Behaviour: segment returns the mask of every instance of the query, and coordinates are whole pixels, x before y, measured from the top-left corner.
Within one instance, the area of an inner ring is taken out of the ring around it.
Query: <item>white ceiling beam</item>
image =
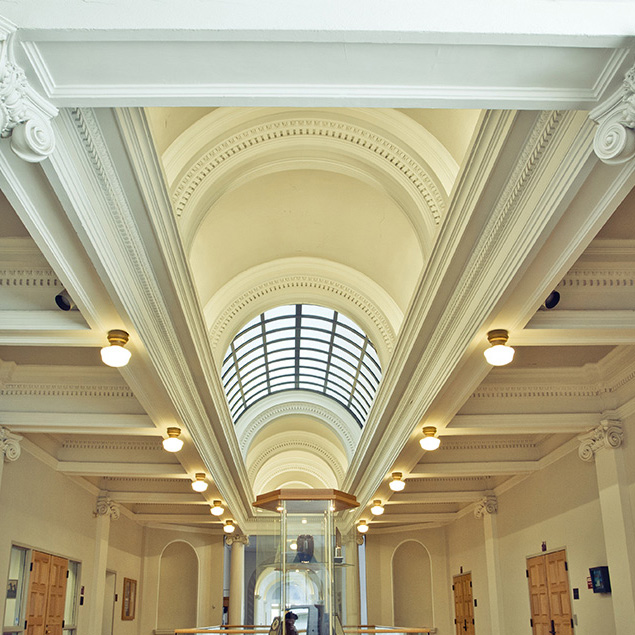
[[[395,505],[403,505],[433,503],[471,503],[477,501],[484,497],[484,492],[480,491],[469,491],[415,492],[409,491],[405,492],[396,493],[387,501],[383,504],[390,506]]]
[[[149,492],[136,492],[132,491],[124,492],[114,492],[110,491],[108,496],[116,502],[124,504],[167,504],[190,505],[204,505],[209,506],[209,503],[200,494],[194,493]]]
[[[513,475],[520,473],[530,473],[539,469],[539,461],[485,461],[483,462],[429,463],[417,464],[411,471],[411,475],[415,475],[420,478],[425,477],[432,478],[442,476],[446,477],[457,476],[480,476]]]
[[[81,347],[101,347],[105,345],[105,336],[101,333],[88,330],[9,330],[5,329],[3,323],[3,328],[0,328],[0,345],[7,346],[58,346]]]
[[[58,461],[56,471],[69,475],[128,477],[149,477],[175,479],[190,479],[190,475],[186,473],[181,465],[172,463],[167,464],[155,463],[131,463],[97,462]]]
[[[157,428],[146,414],[85,413],[67,413],[16,412],[2,411],[0,415],[0,425],[4,425],[10,429],[22,433],[44,433],[87,434],[151,436],[162,436],[162,432]]]
[[[454,436],[513,434],[553,434],[557,433],[572,434],[586,431],[599,423],[599,413],[544,413],[464,414],[455,415],[450,424],[444,428],[439,436],[445,437]]]
[[[199,524],[212,525],[216,524],[220,526],[223,522],[210,515],[196,514],[163,514],[157,513],[155,514],[150,513],[146,514],[134,514],[134,519],[141,522],[171,523],[184,524]]]
[[[44,310],[0,310],[0,324],[2,324],[2,331],[12,331],[45,330],[52,331],[59,330],[63,331],[74,330],[88,330],[89,328],[78,311]],[[102,341],[104,336],[100,334]]]
[[[373,517],[371,527],[376,524],[391,523],[409,524],[413,523],[428,522],[449,523],[456,519],[456,512],[446,512],[444,513],[419,513],[397,514],[384,514],[379,517]]]

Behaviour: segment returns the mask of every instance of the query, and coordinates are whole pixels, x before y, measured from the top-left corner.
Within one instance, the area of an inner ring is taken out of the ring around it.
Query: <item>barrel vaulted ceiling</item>
[[[7,110],[0,156],[0,433],[20,437],[20,446],[143,524],[219,532],[223,519],[234,518],[244,533],[256,532],[264,522],[250,505],[258,493],[281,487],[332,487],[353,493],[363,505],[349,519],[367,518],[373,498],[385,503],[386,513],[371,522],[371,531],[446,525],[462,514],[477,513],[526,476],[580,448],[586,434],[604,421],[617,421],[630,414],[635,397],[632,314],[635,267],[635,161],[619,143],[633,134],[626,115],[635,87],[627,74],[635,59],[619,22],[597,17],[582,2],[554,3],[543,11],[576,15],[576,30],[558,35],[528,19],[521,32],[505,17],[500,32],[448,32],[452,16],[426,18],[415,8],[407,24],[394,15],[363,13],[364,36],[343,16],[341,29],[331,30],[320,16],[307,39],[305,17],[290,13],[282,28],[247,21],[237,30],[245,6],[220,12],[213,31],[201,31],[208,7],[196,18],[168,15],[169,2],[154,6],[147,24],[135,10],[124,29],[99,7],[73,1],[29,12],[29,2],[5,8],[2,74],[21,68],[29,89],[16,91],[35,136]],[[510,366],[493,369],[483,360],[487,330],[507,328],[517,355]],[[108,329],[128,330],[132,362],[118,371],[98,360]],[[258,338],[251,394],[247,367],[232,380],[248,324]],[[176,455],[161,450],[169,426],[180,426],[185,448]],[[442,444],[434,453],[418,445],[425,425],[437,427]],[[405,491],[395,494],[387,487],[393,470],[405,474]],[[63,313],[53,299],[66,288],[77,307]],[[196,472],[205,472],[210,488],[202,495],[189,486]],[[375,396],[363,369],[376,363],[378,384]],[[213,500],[222,500],[227,512],[219,520],[208,512]],[[540,305],[555,288],[562,300],[550,311]],[[294,389],[278,391],[285,366]],[[273,317],[282,311],[289,324],[275,332]]]

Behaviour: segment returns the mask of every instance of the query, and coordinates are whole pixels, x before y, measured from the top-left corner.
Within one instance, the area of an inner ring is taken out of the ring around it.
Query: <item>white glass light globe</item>
[[[181,450],[183,446],[183,440],[173,437],[168,438],[163,440],[162,444],[164,449],[169,452],[177,452]]]
[[[122,346],[116,345],[112,345],[101,348],[101,357],[104,364],[116,368],[125,366],[131,358],[131,352]]]
[[[396,472],[392,474],[392,480],[388,483],[391,490],[396,492],[401,491],[405,488],[405,483],[400,472]]]
[[[223,528],[223,531],[228,534],[234,533],[235,529],[235,527],[232,520],[227,520]]]
[[[294,551],[296,551],[298,547],[296,542],[292,542],[289,546],[290,549]]]
[[[438,437],[430,436],[426,436],[420,440],[420,444],[423,449],[427,451],[433,451],[439,448],[440,444],[440,440]]]
[[[205,473],[197,473],[195,476],[196,480],[191,483],[192,489],[197,492],[205,492],[208,488],[208,484],[205,480]]]
[[[221,501],[215,501],[217,500],[213,501],[213,505],[210,510],[211,514],[215,516],[221,516],[224,512],[224,508],[222,505]]]
[[[484,351],[484,355],[488,363],[494,366],[502,366],[510,363],[513,359],[515,350],[510,346],[498,344],[489,348]]]
[[[361,533],[365,533],[368,532],[369,527],[366,521],[364,520],[365,521],[360,521],[357,527],[357,531]]]
[[[378,516],[383,514],[384,513],[384,509],[379,500],[375,500],[372,507],[370,509],[371,513],[374,515]]]

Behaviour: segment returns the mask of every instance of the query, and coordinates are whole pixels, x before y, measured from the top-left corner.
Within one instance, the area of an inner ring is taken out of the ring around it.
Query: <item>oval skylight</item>
[[[337,311],[314,305],[297,304],[278,307],[267,311],[250,321],[236,336],[230,345],[222,366],[222,379],[232,417],[235,423],[247,409],[261,399],[275,393],[292,390],[306,390],[326,395],[344,406],[361,426],[365,423],[381,377],[381,368],[377,353],[372,343],[360,327]]]

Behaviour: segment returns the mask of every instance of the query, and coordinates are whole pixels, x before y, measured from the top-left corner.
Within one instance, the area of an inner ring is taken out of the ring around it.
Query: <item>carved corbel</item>
[[[620,447],[623,441],[624,433],[622,423],[618,420],[606,419],[601,421],[599,425],[589,432],[579,437],[580,442],[579,453],[579,457],[585,461],[592,461],[598,451],[604,448],[613,449]]]
[[[0,137],[5,138],[11,137],[11,147],[14,153],[24,160],[33,163],[41,162],[53,152],[55,144],[53,129],[50,122],[57,115],[58,110],[31,87],[22,68],[16,63],[13,49],[15,37],[15,32],[5,36],[0,42]]]
[[[12,433],[6,428],[0,426],[0,454],[2,454],[5,462],[15,461],[20,457],[21,451],[20,441],[22,440],[22,437]]]
[[[608,164],[620,164],[626,162],[635,156],[635,66],[627,72],[621,87],[607,100],[591,111],[590,118],[599,125],[594,138],[594,150],[599,159]]]
[[[241,544],[245,546],[249,546],[249,536],[243,535],[232,535],[230,536],[225,536],[225,541],[227,545],[231,546],[236,543]]]
[[[476,503],[474,510],[474,514],[475,518],[481,518],[485,516],[485,514],[493,514],[497,513],[498,509],[498,504],[496,496],[493,494],[486,494],[480,501]]]
[[[119,504],[112,500],[109,496],[108,492],[101,492],[97,500],[94,515],[95,517],[102,516],[107,516],[114,520],[118,520],[120,516],[120,508]]]

